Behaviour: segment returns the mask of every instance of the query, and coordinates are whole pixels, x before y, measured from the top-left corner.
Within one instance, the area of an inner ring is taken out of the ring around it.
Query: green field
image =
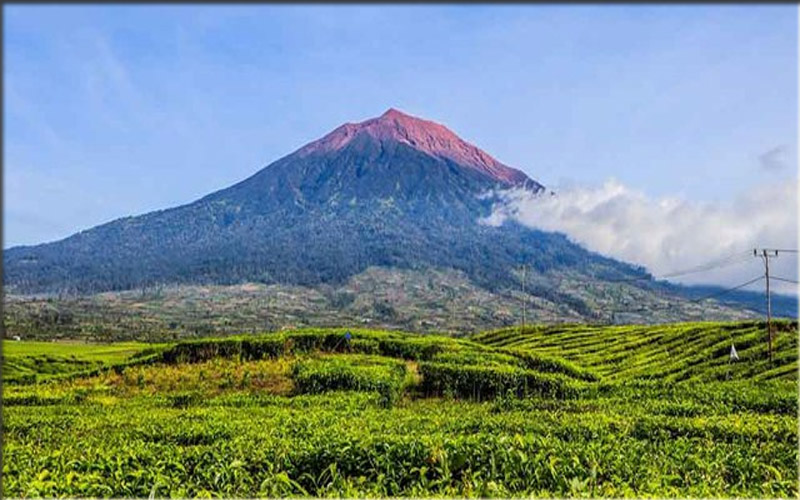
[[[2,374],[4,381],[8,381],[46,379],[50,376],[69,374],[121,363],[153,345],[131,342],[124,342],[109,344],[91,344],[65,341],[53,342],[19,341],[4,340],[2,345],[3,351]]]
[[[730,377],[751,380],[785,379],[797,380],[797,323],[782,321],[774,324],[774,348],[773,362],[769,361],[766,328],[764,321],[754,321],[724,324],[690,323],[647,326],[566,326],[528,327],[522,333],[519,328],[508,328],[475,335],[474,340],[495,347],[521,348],[538,354],[560,356],[595,370],[607,380],[653,379],[669,381],[692,380],[724,380]],[[742,362],[730,363],[728,357],[733,344]]]
[[[768,361],[762,323],[704,323],[639,327],[594,327],[580,326],[509,328],[464,339],[356,329],[348,342],[342,329],[306,330],[161,345],[129,344],[113,346],[4,342],[5,358],[26,369],[8,372],[4,363],[3,426],[3,488],[6,496],[154,497],[179,496],[409,496],[798,497],[797,323],[779,322],[773,361]],[[52,368],[62,364],[28,362],[43,356],[69,360],[73,357],[89,362],[78,369]],[[727,357],[733,341],[741,359],[732,364]]]

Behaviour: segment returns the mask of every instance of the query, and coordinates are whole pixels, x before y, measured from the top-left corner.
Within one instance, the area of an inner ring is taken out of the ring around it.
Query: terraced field
[[[120,363],[145,350],[154,348],[154,345],[134,342],[124,342],[105,344],[93,344],[82,342],[61,341],[57,342],[25,342],[4,340],[2,346],[2,374],[4,381],[11,382],[22,380],[34,381],[38,378],[84,371]]]
[[[134,347],[127,355],[111,355],[81,370],[53,371],[50,365],[34,376],[9,377],[3,389],[3,488],[6,496],[153,497],[374,496],[453,497],[533,496],[540,497],[798,497],[797,394],[797,325],[782,323],[776,358],[771,365],[757,344],[757,323],[602,328],[573,326],[574,336],[564,327],[513,329],[482,334],[472,340],[371,330],[322,329]],[[727,371],[728,345],[724,335],[731,335],[742,358]],[[692,355],[662,356],[658,349],[678,351],[682,343]],[[19,342],[14,353],[25,367],[25,356],[26,342]],[[42,356],[42,346],[30,344],[31,357]],[[71,344],[78,357],[82,345]]]
[[[494,347],[521,349],[538,354],[562,357],[599,372],[605,380],[655,379],[669,381],[679,381],[689,379],[710,381],[734,379],[763,380],[777,379],[796,380],[798,352],[797,321],[774,321],[773,360],[769,361],[766,324],[762,321],[731,323],[688,323],[646,326],[599,326],[577,325],[518,327],[486,332],[473,336],[472,340]],[[733,345],[739,357],[739,362],[730,362],[730,352]]]

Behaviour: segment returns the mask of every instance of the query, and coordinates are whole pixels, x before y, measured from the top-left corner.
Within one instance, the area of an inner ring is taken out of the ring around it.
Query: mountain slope
[[[594,254],[569,241],[564,235],[538,231],[508,222],[496,228],[479,222],[492,211],[494,190],[514,187],[542,193],[545,188],[522,172],[501,163],[441,125],[390,109],[379,117],[342,127],[278,160],[239,183],[182,206],[112,221],[53,243],[10,249],[4,252],[4,284],[8,294],[91,293],[137,289],[162,284],[203,285],[232,285],[251,282],[306,287],[341,286],[370,269],[379,268],[419,272],[444,269],[463,274],[472,286],[491,292],[498,298],[520,290],[520,264],[530,265],[525,292],[565,319],[596,319],[607,316],[600,310],[632,293],[655,303],[676,295],[645,283],[631,292],[612,285],[622,279],[648,277],[643,269]],[[426,303],[419,310],[430,310],[434,305]],[[561,285],[567,283],[581,283],[577,288]],[[598,285],[590,294],[586,284]]]
[[[636,274],[638,269],[592,254],[558,236],[511,225],[495,229],[476,222],[490,213],[492,199],[480,196],[493,189],[522,186],[533,191],[544,190],[540,184],[462,140],[442,126],[389,109],[383,116],[357,124],[347,124],[268,166],[246,180],[184,206],[116,220],[53,243],[9,249],[4,255],[6,287],[15,292],[90,292],[129,289],[156,283],[208,283],[227,284],[250,281],[307,285],[326,282],[339,282],[374,265],[404,268],[446,267],[463,271],[483,286],[510,286],[514,281],[513,268],[522,262],[531,262],[541,272],[561,267],[593,268],[609,274]]]

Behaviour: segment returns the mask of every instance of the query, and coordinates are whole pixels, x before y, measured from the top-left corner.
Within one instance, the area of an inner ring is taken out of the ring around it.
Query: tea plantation
[[[367,330],[318,329],[154,345],[50,344],[4,341],[3,386],[3,495],[15,497],[67,496],[90,497],[462,496],[613,497],[798,497],[797,322],[778,322],[773,360],[768,360],[764,324],[752,322],[609,327],[579,325],[504,329],[480,334],[468,339]],[[738,351],[739,361],[730,361],[731,343]]]

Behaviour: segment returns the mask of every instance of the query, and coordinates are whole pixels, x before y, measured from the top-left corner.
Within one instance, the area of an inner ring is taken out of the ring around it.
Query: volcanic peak
[[[525,183],[530,180],[525,174],[498,161],[479,148],[465,141],[443,125],[406,114],[394,108],[390,108],[380,116],[357,123],[347,123],[337,128],[322,138],[303,147],[297,153],[302,156],[320,153],[324,154],[341,150],[359,136],[365,135],[379,142],[392,141],[402,143],[439,159],[447,159],[460,165],[477,170],[498,180],[511,184]]]

